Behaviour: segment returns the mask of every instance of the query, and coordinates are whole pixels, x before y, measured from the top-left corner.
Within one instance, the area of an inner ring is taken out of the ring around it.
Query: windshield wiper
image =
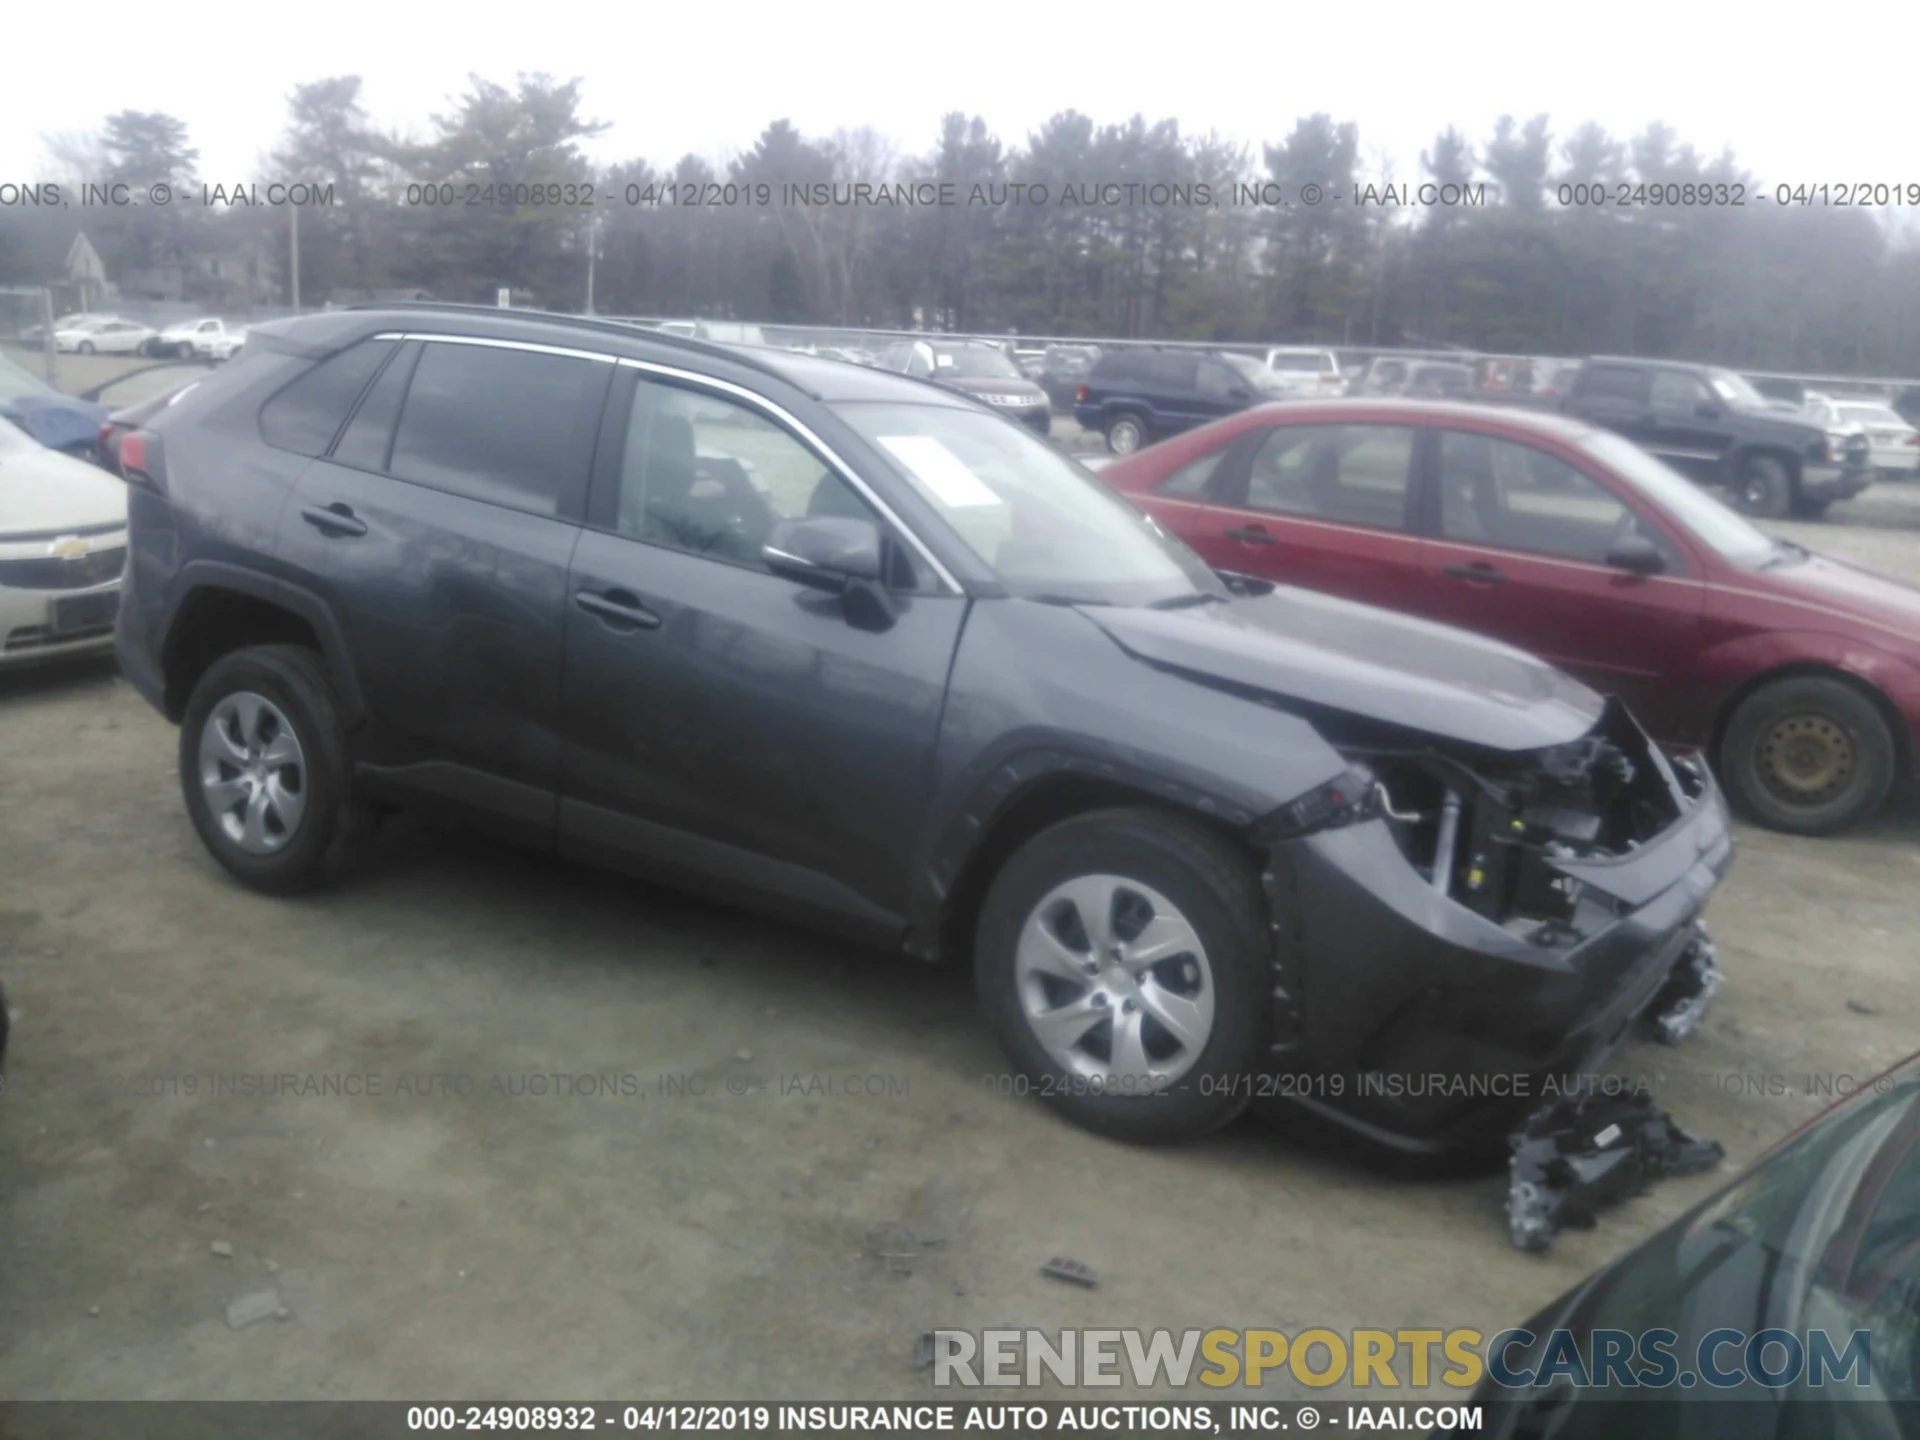
[[[1153,610],[1172,610],[1212,603],[1225,603],[1227,597],[1214,592],[1204,591],[1196,591],[1190,593],[1168,597],[1149,603],[1146,608]]]

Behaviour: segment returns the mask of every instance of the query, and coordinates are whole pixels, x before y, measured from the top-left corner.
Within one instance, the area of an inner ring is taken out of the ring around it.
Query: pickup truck
[[[245,332],[229,328],[222,319],[206,317],[164,328],[151,344],[156,354],[182,358],[227,359],[238,346],[235,337]]]
[[[1753,516],[1818,518],[1832,502],[1859,495],[1871,481],[1868,436],[1860,426],[1830,428],[1806,416],[1780,411],[1742,377],[1718,367],[1628,358],[1596,357],[1586,361],[1574,377],[1562,409],[1570,415],[1619,433],[1699,483],[1727,488],[1736,507]]]

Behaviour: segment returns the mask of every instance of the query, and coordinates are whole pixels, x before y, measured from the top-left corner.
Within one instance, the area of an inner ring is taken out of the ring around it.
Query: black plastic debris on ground
[[[1564,1227],[1592,1228],[1599,1208],[1645,1190],[1653,1180],[1708,1169],[1725,1157],[1719,1142],[1700,1139],[1681,1128],[1643,1093],[1635,1093],[1571,1098],[1539,1111],[1511,1138],[1510,1177],[1507,1208],[1511,1241],[1523,1251],[1546,1251]]]
[[[1091,1268],[1081,1262],[1063,1257],[1052,1257],[1041,1266],[1041,1273],[1047,1277],[1088,1288],[1097,1288],[1098,1282]]]
[[[1709,938],[1703,925],[1695,921],[1693,936],[1647,1011],[1649,1026],[1654,1037],[1667,1045],[1678,1045],[1698,1029],[1708,1007],[1721,985],[1723,974],[1717,962],[1717,948]]]

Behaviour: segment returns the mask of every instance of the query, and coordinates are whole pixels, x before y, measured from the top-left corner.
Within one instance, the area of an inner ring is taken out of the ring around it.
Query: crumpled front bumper
[[[1274,943],[1273,1050],[1270,1065],[1286,1098],[1397,1150],[1432,1154],[1491,1143],[1600,1065],[1644,1015],[1682,1012],[1670,1029],[1690,1030],[1717,982],[1717,969],[1700,963],[1698,915],[1732,860],[1733,845],[1724,801],[1701,766],[1702,787],[1678,819],[1653,840],[1617,858],[1557,861],[1556,868],[1607,898],[1612,919],[1580,938],[1544,945],[1501,926],[1436,891],[1405,857],[1382,818],[1273,842],[1266,876]]]

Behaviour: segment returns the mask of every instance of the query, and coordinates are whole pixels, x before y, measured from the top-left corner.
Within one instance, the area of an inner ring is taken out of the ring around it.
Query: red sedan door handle
[[[1507,577],[1494,566],[1486,562],[1475,561],[1469,564],[1455,564],[1446,566],[1443,571],[1448,576],[1473,583],[1486,584],[1496,584],[1505,583]]]
[[[1264,526],[1257,524],[1228,527],[1223,533],[1226,538],[1249,544],[1269,545],[1277,543],[1275,538]]]

